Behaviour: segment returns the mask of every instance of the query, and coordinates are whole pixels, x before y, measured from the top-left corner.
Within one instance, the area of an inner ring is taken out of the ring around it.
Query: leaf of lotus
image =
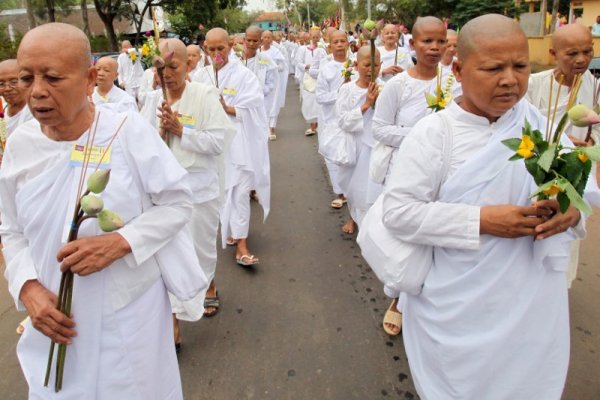
[[[600,145],[595,145],[597,146],[582,147],[581,150],[590,159],[597,162],[600,162]]]
[[[112,232],[121,228],[124,226],[124,222],[120,216],[120,215],[115,212],[106,209],[101,211],[98,215],[98,221],[100,229],[105,232]]]
[[[92,195],[86,195],[81,198],[81,207],[85,214],[89,216],[96,216],[103,209],[104,205],[102,198]]]
[[[87,184],[87,188],[90,192],[98,194],[104,191],[109,181],[110,175],[110,169],[105,170],[98,170],[93,173],[88,177]]]

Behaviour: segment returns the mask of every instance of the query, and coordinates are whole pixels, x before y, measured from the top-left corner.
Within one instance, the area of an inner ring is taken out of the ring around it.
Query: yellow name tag
[[[189,115],[183,115],[179,114],[178,117],[178,121],[185,127],[190,128],[194,128],[196,123],[195,119],[193,116]]]
[[[73,144],[70,161],[70,165],[74,167],[82,167],[85,159],[89,158],[88,166],[94,168],[97,166],[101,169],[107,169],[110,167],[111,147],[93,146],[87,150],[85,145]]]
[[[398,52],[397,57],[396,59],[399,60],[403,59],[406,55],[405,53],[399,53]]]
[[[225,87],[224,89],[223,87],[223,94],[231,96],[235,96],[237,93],[237,91],[233,88],[229,88]]]
[[[270,64],[268,63],[270,62],[266,59],[260,59],[259,64],[266,65]]]

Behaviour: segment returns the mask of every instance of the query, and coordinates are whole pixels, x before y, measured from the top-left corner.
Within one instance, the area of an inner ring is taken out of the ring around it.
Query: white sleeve
[[[435,124],[435,119],[428,118],[419,122],[398,150],[397,161],[393,164],[383,199],[383,224],[401,239],[408,242],[444,247],[467,249],[475,249],[479,248],[480,207],[471,205],[438,202],[433,198],[444,175],[442,149],[444,141],[443,136],[443,129]]]
[[[336,112],[338,125],[344,132],[353,133],[361,133],[364,129],[364,121],[361,109],[362,104],[360,103],[354,106],[352,103],[352,89],[351,85],[355,84],[351,82],[342,85],[339,91],[336,103]]]
[[[331,104],[335,102],[337,98],[337,90],[332,90],[327,74],[328,71],[327,67],[319,71],[316,84],[315,94],[316,100],[318,104]]]
[[[400,84],[396,81],[392,81],[385,85],[382,91],[378,97],[372,124],[373,137],[380,142],[386,145],[398,148],[411,130],[412,127],[396,126],[396,116],[400,109],[399,104],[402,93],[398,93]]]

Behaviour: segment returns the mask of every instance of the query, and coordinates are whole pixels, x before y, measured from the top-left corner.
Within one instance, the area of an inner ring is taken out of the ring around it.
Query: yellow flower
[[[557,185],[553,184],[549,187],[549,188],[543,191],[543,193],[549,196],[553,196],[563,191]]]
[[[148,55],[150,51],[149,45],[145,44],[142,47],[141,52],[144,57]]]
[[[135,62],[137,58],[137,54],[135,52],[131,52],[130,55],[130,59],[134,62]]]
[[[530,158],[534,155],[533,152],[535,145],[529,135],[523,135],[522,140],[516,153],[526,159]]]
[[[429,107],[433,107],[434,106],[437,104],[437,96],[434,95],[430,93],[425,93],[426,102]]]
[[[439,102],[438,105],[443,108],[447,107],[446,106],[446,99],[442,97]]]
[[[588,157],[585,153],[582,152],[578,153],[578,155],[579,160],[583,163],[586,163],[588,159]]]

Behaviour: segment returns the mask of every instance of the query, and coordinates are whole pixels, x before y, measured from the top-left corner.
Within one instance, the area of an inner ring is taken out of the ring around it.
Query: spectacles
[[[14,80],[6,81],[0,81],[0,88],[10,87],[12,88],[16,88],[18,85],[18,79],[12,79]]]

